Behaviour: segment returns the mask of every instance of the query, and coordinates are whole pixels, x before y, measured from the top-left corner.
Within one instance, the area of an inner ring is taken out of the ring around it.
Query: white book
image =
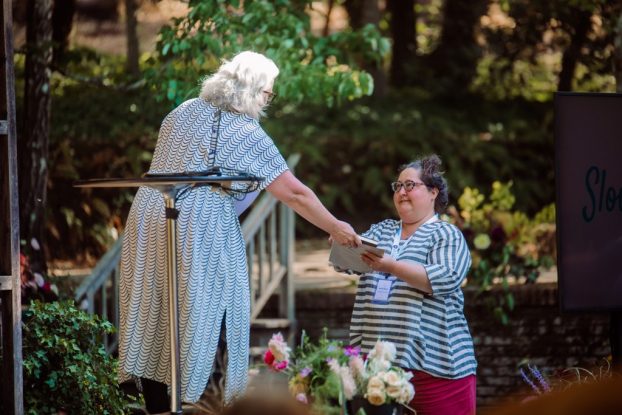
[[[332,245],[329,257],[329,263],[339,272],[364,274],[373,271],[369,266],[362,261],[361,255],[366,252],[371,252],[381,257],[384,255],[385,251],[379,248],[377,248],[378,242],[368,238],[363,237],[359,235],[362,242],[362,245],[358,247],[349,247],[333,242]]]

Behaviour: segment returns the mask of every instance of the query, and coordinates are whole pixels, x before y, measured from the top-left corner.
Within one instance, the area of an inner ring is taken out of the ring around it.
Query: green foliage
[[[614,47],[615,23],[622,12],[622,3],[603,0],[503,0],[498,3],[505,15],[495,24],[485,25],[482,29],[485,56],[478,64],[478,75],[472,86],[472,90],[490,99],[513,99],[519,97],[530,100],[549,101],[557,88],[558,77],[562,69],[562,56],[575,41],[583,42],[572,46],[578,47],[572,91],[615,92],[615,80],[613,74],[615,51]],[[590,27],[584,39],[578,40],[574,38],[586,15],[590,22]]]
[[[340,109],[328,111],[312,107],[295,111],[287,107],[278,108],[272,118],[265,121],[265,127],[285,154],[299,152],[303,156],[295,173],[315,191],[331,211],[354,224],[361,231],[368,228],[369,224],[395,215],[389,183],[395,180],[399,166],[425,154],[436,153],[441,156],[450,186],[450,200],[456,200],[466,186],[485,190],[494,180],[505,181],[514,180],[514,192],[519,209],[533,214],[543,206],[554,201],[552,119],[551,107],[533,103],[520,102],[505,104],[491,104],[473,99],[469,102],[452,104],[439,102],[419,92],[402,91],[391,95],[386,99],[363,100]],[[299,229],[307,236],[315,230],[299,221]]]
[[[52,78],[52,119],[50,139],[47,218],[48,242],[52,258],[69,258],[80,261],[89,261],[100,256],[120,231],[136,189],[79,189],[72,186],[76,180],[109,177],[138,177],[147,170],[156,141],[158,128],[168,109],[167,105],[157,104],[147,86],[129,83],[122,59],[102,55],[86,49],[72,50],[66,62],[65,72],[72,75],[54,74]]]
[[[327,339],[327,330],[325,329],[317,343],[313,343],[304,331],[301,338],[301,343],[292,355],[290,361],[290,377],[289,384],[290,390],[294,396],[299,393],[303,393],[307,396],[313,398],[313,407],[320,413],[332,413],[339,414],[339,405],[334,404],[343,400],[341,381],[339,377],[330,367],[328,362],[334,358],[340,365],[347,365],[349,357],[343,353],[343,346],[341,342]],[[310,374],[302,377],[301,372],[310,369]]]
[[[554,205],[547,206],[531,219],[523,212],[512,210],[516,199],[511,191],[512,182],[502,183],[497,181],[492,184],[492,190],[488,199],[476,189],[466,187],[458,200],[459,211],[454,208],[450,209],[451,218],[464,234],[470,249],[473,263],[468,276],[468,282],[479,287],[482,292],[491,289],[494,284],[502,284],[505,292],[502,296],[490,299],[494,314],[505,324],[508,320],[508,312],[514,310],[514,299],[509,289],[509,278],[519,281],[534,282],[539,275],[541,268],[548,268],[554,264],[555,252],[555,216]]]
[[[49,303],[33,302],[31,306],[24,314],[23,343],[24,365],[24,401],[26,413],[34,415],[55,414],[61,410],[71,414],[125,414],[129,402],[118,387],[117,380],[117,360],[107,355],[99,339],[106,334],[113,331],[113,325],[76,309],[72,302],[57,302]]]
[[[217,68],[222,58],[229,58],[238,51],[251,50],[263,53],[275,61],[281,70],[276,89],[279,95],[291,103],[311,102],[320,103],[330,106],[366,95],[370,95],[373,90],[373,79],[368,73],[358,69],[356,62],[380,62],[390,47],[388,39],[382,37],[371,24],[358,31],[349,30],[322,37],[311,34],[309,17],[305,12],[306,1],[294,0],[281,0],[272,2],[255,0],[241,2],[236,0],[222,0],[209,2],[194,0],[189,2],[189,14],[173,20],[173,24],[162,29],[157,47],[158,55],[151,62],[152,68],[145,73],[146,77],[160,99],[165,99],[177,105],[187,99],[198,95],[199,80]]]
[[[303,157],[295,173],[318,194],[331,211],[363,230],[371,223],[393,215],[393,205],[388,184],[395,179],[398,166],[419,155],[435,152],[442,156],[450,186],[451,200],[457,200],[463,188],[468,186],[483,190],[496,180],[504,181],[513,180],[517,208],[532,214],[554,199],[553,166],[552,111],[549,105],[523,102],[493,103],[473,100],[467,103],[443,103],[429,97],[425,92],[404,90],[390,95],[386,99],[362,100],[334,109],[309,105],[293,106],[284,99],[278,100],[263,125],[286,156],[298,151]],[[68,258],[86,260],[99,257],[122,228],[135,189],[77,189],[72,186],[76,179],[108,177],[137,177],[147,169],[156,140],[158,127],[169,107],[169,103],[157,103],[147,87],[126,88],[122,61],[85,51],[75,51],[68,70],[83,77],[100,79],[107,87],[56,74],[53,79],[53,121],[51,134],[50,171],[48,201],[48,244],[52,258]],[[316,229],[302,221],[297,222],[303,236],[318,235]],[[360,210],[359,206],[374,206]]]

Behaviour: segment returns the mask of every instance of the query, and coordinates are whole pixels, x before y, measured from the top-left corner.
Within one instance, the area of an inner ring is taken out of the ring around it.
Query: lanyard
[[[396,260],[401,254],[403,250],[414,236],[416,231],[400,246],[401,235],[402,231],[402,221],[400,221],[400,225],[394,237],[393,243],[391,247],[391,256]],[[437,214],[435,214],[420,226],[421,226],[438,221],[439,219]]]

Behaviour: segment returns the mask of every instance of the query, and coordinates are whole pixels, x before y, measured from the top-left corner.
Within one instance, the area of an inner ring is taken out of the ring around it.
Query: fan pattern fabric
[[[229,402],[246,389],[249,354],[250,293],[244,242],[232,197],[214,188],[200,187],[184,193],[175,204],[180,213],[177,222],[177,258],[182,400],[195,403],[204,391],[212,370],[222,323],[225,323],[228,358],[226,371],[225,400]],[[133,376],[147,378],[170,384],[170,338],[168,330],[168,303],[166,229],[163,195],[157,190],[141,187],[137,192],[128,217],[122,251],[120,293],[120,381],[126,380]],[[207,170],[210,141],[218,133],[215,162],[219,167],[241,170],[266,179],[259,185],[262,190],[287,169],[286,161],[256,120],[244,115],[223,111],[219,124],[216,107],[198,98],[184,102],[163,120],[149,173],[172,173]]]

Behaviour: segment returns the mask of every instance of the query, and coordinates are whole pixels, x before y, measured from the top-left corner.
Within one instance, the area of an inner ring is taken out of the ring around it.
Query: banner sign
[[[622,94],[599,94],[557,93],[555,97],[556,215],[557,219],[558,265],[560,302],[562,310],[568,311],[591,310],[622,310]]]

